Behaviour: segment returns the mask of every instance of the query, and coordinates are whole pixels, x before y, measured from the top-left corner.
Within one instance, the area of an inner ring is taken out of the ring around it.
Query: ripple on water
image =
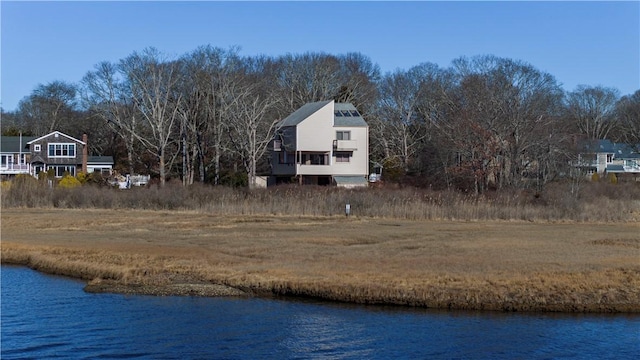
[[[537,359],[560,358],[634,359],[640,352],[640,317],[636,315],[530,314],[431,311],[391,307],[370,307],[308,301],[286,301],[259,299],[130,296],[111,294],[89,294],[82,291],[83,282],[44,275],[28,269],[2,266],[1,337],[1,359],[45,358],[128,359],[142,358],[165,359],[283,359],[318,358],[363,359],[420,358],[509,359],[518,358]]]

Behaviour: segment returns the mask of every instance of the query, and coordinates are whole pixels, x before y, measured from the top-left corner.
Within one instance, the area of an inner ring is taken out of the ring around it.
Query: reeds
[[[345,214],[345,204],[350,204],[352,216],[425,220],[451,219],[460,220],[592,221],[640,221],[640,183],[628,182],[619,184],[599,183],[589,183],[582,187],[580,194],[571,194],[567,184],[558,183],[549,185],[543,192],[512,190],[474,195],[453,191],[434,191],[425,189],[392,187],[349,190],[334,187],[300,186],[289,185],[249,191],[244,189],[196,184],[186,187],[172,182],[163,188],[155,186],[122,190],[87,185],[75,188],[50,187],[45,183],[23,178],[2,189],[2,206],[6,208],[20,207],[102,209],[190,210],[225,215],[287,215],[332,216]]]

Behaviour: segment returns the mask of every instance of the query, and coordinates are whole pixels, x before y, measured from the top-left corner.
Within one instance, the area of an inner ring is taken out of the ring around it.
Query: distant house
[[[273,146],[271,164],[272,172],[269,184],[293,182],[301,184],[326,185],[335,185],[345,187],[359,187],[367,185],[369,158],[368,125],[356,108],[351,103],[336,103],[332,101],[322,101],[306,104],[277,124]]]
[[[594,141],[585,141],[581,143],[578,156],[577,166],[583,170],[589,176],[595,173],[600,175],[609,174],[632,178],[640,181],[640,154],[637,150],[640,146],[635,147],[620,143],[615,143],[608,140],[596,140]]]
[[[30,162],[31,158],[31,154],[26,143],[36,138],[35,137],[19,136],[2,136],[0,139],[0,175],[5,176],[10,176],[20,174],[31,174],[31,166]]]
[[[111,174],[114,162],[112,156],[87,156],[87,137],[83,135],[83,140],[79,140],[58,131],[55,131],[42,137],[4,136],[0,137],[0,175],[5,177],[20,174],[27,174],[37,177],[40,172],[52,170],[55,177],[61,178],[65,173],[75,176],[79,172],[90,173],[96,171],[106,174]]]

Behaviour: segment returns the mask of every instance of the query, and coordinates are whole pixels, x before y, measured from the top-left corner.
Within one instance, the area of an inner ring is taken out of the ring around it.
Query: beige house
[[[332,101],[323,101],[306,104],[278,123],[274,139],[271,163],[272,173],[269,183],[276,184],[294,182],[301,184],[324,185],[335,185],[345,187],[354,187],[367,186],[367,178],[369,169],[368,134],[368,125],[354,106],[349,103],[336,103]]]

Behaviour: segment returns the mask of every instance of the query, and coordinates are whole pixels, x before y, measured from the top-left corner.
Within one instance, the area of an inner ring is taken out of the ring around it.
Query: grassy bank
[[[224,215],[192,211],[174,211],[75,209],[21,209],[2,210],[2,262],[26,265],[42,271],[83,278],[99,289],[156,289],[156,294],[168,294],[172,288],[192,289],[183,294],[194,294],[205,285],[222,285],[248,293],[305,296],[331,300],[375,304],[391,304],[438,308],[520,311],[640,312],[640,225],[634,222],[610,223],[495,221],[421,221],[354,216]]]

